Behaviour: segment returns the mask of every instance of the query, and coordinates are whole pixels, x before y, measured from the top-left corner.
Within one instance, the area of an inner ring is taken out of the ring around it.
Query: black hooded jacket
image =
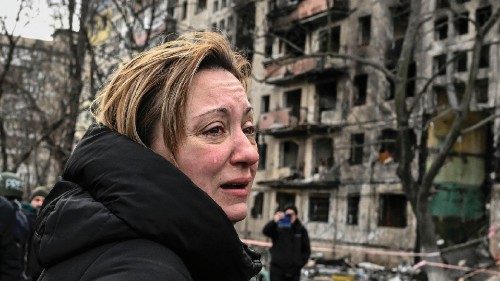
[[[204,192],[193,184],[187,177],[164,158],[124,136],[102,126],[92,126],[72,154],[63,173],[63,181],[58,182],[48,196],[37,220],[34,242],[38,260],[45,269],[41,276],[41,281],[64,280],[224,280],[230,281],[248,280],[260,271],[261,266],[259,256],[242,244],[233,226],[221,208]]]

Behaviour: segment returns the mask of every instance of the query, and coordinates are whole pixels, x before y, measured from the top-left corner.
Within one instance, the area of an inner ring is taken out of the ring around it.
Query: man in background
[[[307,262],[311,253],[309,240],[307,231],[300,221],[297,216],[298,212],[296,206],[292,205],[288,205],[281,211],[277,211],[274,216],[273,220],[269,221],[264,227],[263,234],[271,238],[273,245],[270,250],[271,256],[270,281],[299,281],[301,269]]]

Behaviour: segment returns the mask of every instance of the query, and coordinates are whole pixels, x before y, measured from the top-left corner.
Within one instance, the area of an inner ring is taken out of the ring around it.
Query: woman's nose
[[[248,136],[241,130],[233,136],[233,150],[232,155],[230,160],[232,165],[242,164],[246,166],[250,166],[255,164],[259,161],[259,156],[256,143],[252,136]]]

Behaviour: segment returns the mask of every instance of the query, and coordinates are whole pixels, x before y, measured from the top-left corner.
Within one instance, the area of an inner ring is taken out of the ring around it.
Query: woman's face
[[[234,222],[244,219],[247,212],[247,200],[256,171],[259,157],[255,139],[256,130],[253,123],[253,112],[242,84],[230,72],[220,69],[213,70],[202,70],[197,73],[190,88],[189,96],[186,107],[186,136],[180,143],[177,151],[173,153],[179,169],[187,175],[194,183],[208,194],[224,211],[230,220]],[[160,133],[157,128],[151,149],[167,158],[166,150]]]

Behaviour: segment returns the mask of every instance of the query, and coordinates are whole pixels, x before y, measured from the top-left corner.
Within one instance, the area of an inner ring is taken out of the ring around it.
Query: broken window
[[[328,111],[335,110],[337,97],[337,81],[331,81],[326,83],[316,84],[316,91],[318,103],[318,121],[321,121],[321,113],[324,111]]]
[[[445,75],[446,73],[446,54],[440,54],[442,55],[434,56],[433,61],[433,72],[434,74]]]
[[[397,156],[397,139],[398,135],[397,131],[390,129],[383,129],[379,138],[380,146],[379,152],[378,161],[383,164],[388,164],[392,162],[397,162],[398,157]]]
[[[225,29],[225,21],[223,18],[219,23],[219,29],[220,31],[224,31]]]
[[[295,194],[292,193],[278,192],[277,191],[276,196],[277,210],[284,211],[284,208],[288,205],[295,205]]]
[[[406,96],[409,97],[413,97],[415,93],[416,83],[416,64],[417,63],[413,62],[409,65],[408,70],[408,72],[406,88]]]
[[[434,28],[435,40],[442,40],[447,38],[448,34],[448,19],[446,16],[438,19],[434,22]]]
[[[360,45],[369,45],[370,41],[371,33],[371,16],[366,16],[359,18],[359,41]]]
[[[490,64],[489,62],[490,58],[490,45],[483,45],[481,51],[479,63],[479,68],[488,68]]]
[[[394,81],[388,78],[386,78],[387,84],[388,86],[385,97],[383,98],[386,100],[390,100],[394,99],[395,93],[395,85]]]
[[[346,223],[349,225],[358,225],[359,210],[360,196],[359,194],[349,194],[347,197],[347,214]]]
[[[234,23],[234,21],[233,16],[229,16],[227,21],[228,25],[228,28],[231,29],[233,27]]]
[[[322,30],[319,33],[319,51],[322,52],[334,52],[338,53],[340,49],[340,38],[341,28],[340,26],[336,26],[331,28]]]
[[[217,24],[216,23],[212,23],[212,31],[217,31]]]
[[[221,8],[225,8],[227,5],[227,0],[221,0]]]
[[[409,5],[398,5],[398,6],[391,8],[392,12],[393,32],[393,36],[394,40],[399,39],[404,37],[406,30],[408,26],[410,12],[409,9]]]
[[[298,57],[303,55],[304,53],[306,41],[306,34],[305,30],[299,28],[289,32],[286,34],[284,36],[286,40],[283,40],[285,49],[284,47],[285,54],[290,56],[293,57]]]
[[[297,168],[297,164],[299,147],[295,142],[291,141],[285,141],[281,143],[280,156],[280,167],[290,167],[291,169],[295,169]]]
[[[456,16],[454,20],[454,25],[455,33],[456,35],[460,35],[467,34],[468,32],[468,25],[469,21],[468,20],[469,14],[467,11]]]
[[[254,195],[253,206],[251,210],[251,217],[255,219],[257,219],[262,218],[263,210],[264,197],[264,193],[262,192],[258,192]]]
[[[274,38],[272,36],[268,35],[266,35],[265,38],[265,57],[267,58],[272,57],[272,53],[273,45]]]
[[[330,202],[330,198],[329,194],[317,193],[319,194],[311,194],[309,198],[309,221],[320,222],[328,222],[329,208]]]
[[[491,6],[485,6],[487,7],[483,7],[476,10],[476,22],[479,27],[482,27],[488,20],[491,16],[492,14],[492,10]]]
[[[215,0],[213,3],[213,11],[215,12],[219,10],[219,4],[218,0]]]
[[[291,115],[291,119],[295,119],[295,121],[290,120],[292,124],[293,122],[297,123],[300,119],[300,109],[301,93],[301,89],[298,89],[294,90],[285,92],[285,107],[287,108],[291,108],[290,115]]]
[[[433,90],[437,105],[437,106],[448,105],[448,101],[447,92],[446,88],[443,86],[439,86],[435,85],[437,86],[433,86]]]
[[[263,170],[266,169],[267,148],[267,143],[263,143],[258,145],[259,157],[259,161],[258,168],[259,170]]]
[[[359,74],[361,75],[356,75],[354,78],[354,106],[357,106],[362,105],[366,103],[367,90],[368,76],[367,74]]]
[[[484,78],[486,79],[480,79],[476,80],[475,85],[475,91],[476,99],[477,103],[487,103],[488,101],[488,78]]]
[[[197,7],[196,11],[199,12],[200,12],[205,9],[206,9],[207,1],[208,0],[198,0]]]
[[[270,96],[268,95],[263,95],[265,96],[261,96],[261,100],[260,113],[265,113],[269,112],[270,102]]]
[[[187,1],[184,1],[182,5],[182,9],[181,18],[182,20],[186,19],[187,15]]]
[[[449,0],[437,0],[436,3],[436,9],[447,8],[449,8],[450,7]]]
[[[400,194],[379,194],[379,207],[378,226],[385,227],[392,227],[405,228],[407,225],[407,211],[406,213],[407,206],[407,201],[405,196]]]
[[[455,68],[457,72],[463,72],[467,70],[467,52],[465,51],[461,51],[459,52],[455,52],[454,55],[456,57],[455,60]]]
[[[333,165],[333,146],[331,138],[320,138],[315,140],[314,145],[314,152],[315,158],[314,169],[314,173],[326,173]]]
[[[362,164],[363,158],[364,137],[364,136],[363,132],[359,134],[352,134],[351,137],[351,147],[349,163],[352,165],[355,165]]]

